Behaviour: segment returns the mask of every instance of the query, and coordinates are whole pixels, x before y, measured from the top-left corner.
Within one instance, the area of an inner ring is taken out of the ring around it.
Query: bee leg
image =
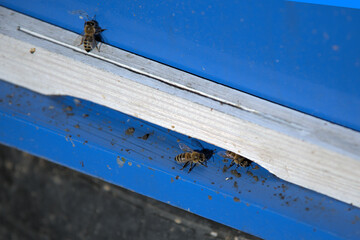
[[[205,164],[201,162],[199,162],[201,165],[207,167],[206,161]]]
[[[80,44],[78,46],[82,45],[84,41],[84,37],[82,37],[81,40]]]
[[[183,170],[189,163],[190,162],[186,162],[180,170]]]
[[[233,159],[229,167],[231,167],[235,164],[234,160]]]
[[[196,166],[196,163],[191,163],[191,166],[188,172],[189,173],[190,173],[192,169]]]

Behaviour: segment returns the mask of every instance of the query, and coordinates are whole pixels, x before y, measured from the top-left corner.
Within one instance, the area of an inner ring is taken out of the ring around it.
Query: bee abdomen
[[[189,161],[190,158],[191,160],[191,153],[180,153],[182,154],[177,154],[179,155],[175,156],[175,161],[179,163],[184,163]]]
[[[85,51],[90,52],[92,50],[93,46],[92,47],[93,38],[89,36],[85,36],[84,43],[83,41]]]

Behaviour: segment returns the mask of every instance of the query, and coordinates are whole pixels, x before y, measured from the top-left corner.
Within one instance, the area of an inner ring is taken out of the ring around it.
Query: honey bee
[[[101,41],[102,38],[100,34],[107,29],[101,29],[98,23],[95,19],[95,15],[94,18],[92,20],[86,21],[85,20],[84,27],[84,34],[79,45],[83,45],[86,52],[89,52],[96,47],[97,50],[100,51],[98,46],[97,41]]]
[[[91,19],[90,19],[88,15],[85,11],[81,10],[75,10],[73,11],[69,11],[69,14],[75,15],[79,15],[79,18],[84,20],[85,21],[84,26],[84,30],[82,35],[81,42],[78,46],[83,45],[85,51],[89,52],[96,47],[98,51],[100,51],[97,42],[102,42],[103,38],[101,35],[102,32],[106,30],[107,29],[101,29],[98,23],[95,19],[96,15]]]
[[[200,149],[198,150],[193,150],[185,144],[183,143],[179,143],[179,148],[185,152],[175,156],[175,161],[178,163],[185,163],[181,169],[179,170],[182,170],[190,164],[190,169],[189,167],[188,173],[190,173],[194,167],[198,164],[202,165],[206,167],[207,167],[207,160],[208,160],[213,156],[214,152],[214,150],[209,149],[205,149],[201,144],[201,143],[195,140],[192,141],[193,145],[196,145],[200,147]]]
[[[234,153],[230,151],[222,151],[218,153],[221,157],[227,158],[232,160],[230,164],[230,168],[231,167],[235,164],[236,164],[238,168],[238,166],[245,167],[249,167],[252,163],[252,161],[238,154]]]

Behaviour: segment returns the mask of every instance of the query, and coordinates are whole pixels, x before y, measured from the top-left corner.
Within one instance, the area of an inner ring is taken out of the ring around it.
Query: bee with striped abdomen
[[[178,163],[184,163],[183,167],[180,170],[184,169],[186,167],[190,164],[190,169],[189,167],[188,173],[191,172],[194,167],[198,164],[202,165],[206,167],[207,167],[206,162],[213,156],[214,152],[213,150],[203,148],[203,147],[200,142],[197,141],[193,139],[192,141],[193,145],[197,145],[201,148],[198,150],[193,150],[185,144],[183,143],[179,143],[179,148],[185,152],[175,156],[175,161]]]
[[[91,20],[88,15],[85,11],[81,10],[75,10],[68,13],[72,14],[79,15],[79,18],[85,20],[83,33],[82,35],[81,42],[78,46],[83,45],[86,52],[90,52],[92,49],[97,48],[98,51],[100,51],[97,42],[101,42],[103,41],[103,37],[101,35],[102,32],[106,30],[107,29],[101,29],[98,23],[95,19],[95,15]]]
[[[88,21],[85,22],[84,27],[84,34],[81,40],[80,46],[81,45],[83,44],[84,46],[85,51],[89,52],[96,47],[98,51],[100,51],[97,45],[97,41],[100,41],[101,39],[101,32],[105,31],[107,29],[101,29],[99,26],[98,22],[94,19],[95,17],[92,20]]]
[[[236,164],[238,168],[238,166],[245,167],[249,167],[252,163],[252,161],[238,154],[234,153],[230,151],[222,151],[217,154],[221,156],[222,157],[227,158],[232,160],[230,164],[230,168],[231,167],[235,164]]]

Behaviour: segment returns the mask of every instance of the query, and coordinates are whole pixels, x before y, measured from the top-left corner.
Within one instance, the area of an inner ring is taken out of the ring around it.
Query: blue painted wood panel
[[[191,141],[188,137],[101,106],[89,102],[68,97],[58,97],[44,96],[16,86],[0,81],[0,143],[15,147],[50,160],[54,162],[99,178],[122,187],[126,188],[224,224],[266,239],[360,239],[360,209],[279,179],[262,168],[256,169],[254,164],[251,168],[226,169],[230,163],[217,156],[208,162],[208,167],[198,166],[190,173],[180,170],[181,166],[174,161],[174,157],[181,152],[178,146],[179,140],[190,145]],[[207,148],[221,150],[215,146],[203,143]],[[128,130],[131,126],[136,130],[131,135]],[[144,139],[146,133],[150,133],[148,138]]]
[[[76,10],[84,10],[91,16],[95,15],[103,28],[109,29],[103,33],[109,44],[175,67],[248,93],[353,129],[360,130],[360,10],[353,4],[354,9],[298,2],[261,0],[227,1],[144,1],[125,1],[65,0],[61,1],[47,0],[0,0],[0,4],[5,6],[78,33],[82,33],[83,21],[70,12]],[[321,4],[340,5],[329,1],[316,1]]]

